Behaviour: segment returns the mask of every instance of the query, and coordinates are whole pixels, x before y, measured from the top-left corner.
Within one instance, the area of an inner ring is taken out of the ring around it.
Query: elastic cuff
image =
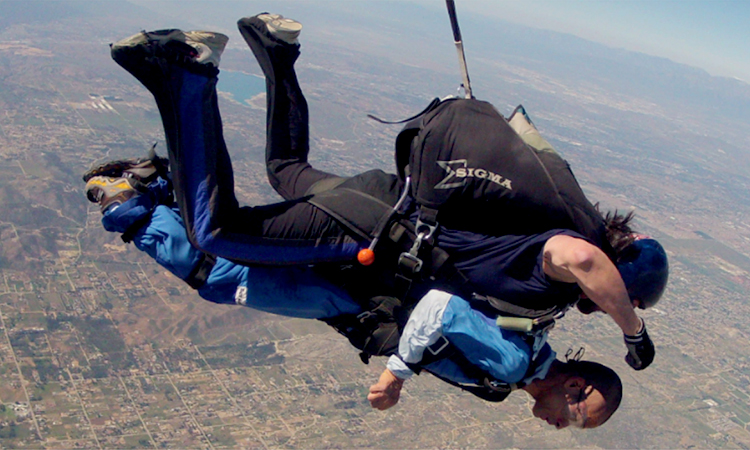
[[[118,205],[105,210],[102,217],[102,224],[106,231],[123,233],[129,230],[135,224],[139,224],[145,219],[149,217],[155,205],[153,200],[149,195],[139,194]]]
[[[402,380],[406,380],[412,377],[415,373],[396,355],[392,355],[389,359],[386,366],[395,376]]]
[[[641,325],[638,332],[634,335],[630,335],[624,334],[626,340],[629,339],[633,340],[634,339],[641,339],[643,336],[646,330],[645,321],[643,318],[639,318],[641,323]]]

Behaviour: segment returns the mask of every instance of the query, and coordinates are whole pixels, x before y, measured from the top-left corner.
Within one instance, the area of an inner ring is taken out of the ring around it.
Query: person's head
[[[634,308],[646,309],[655,305],[664,293],[668,279],[668,259],[665,251],[659,242],[652,238],[633,231],[630,224],[634,216],[633,212],[623,215],[615,211],[604,214],[608,241],[615,252],[615,264],[624,282]],[[583,298],[576,304],[579,311],[586,314],[602,310],[588,298]]]
[[[601,364],[589,361],[571,361],[567,362],[555,361],[548,374],[544,380],[534,382],[527,390],[536,399],[532,411],[533,415],[560,429],[570,426],[581,428],[596,428],[606,422],[619,407],[622,397],[622,384],[618,375],[611,369]]]

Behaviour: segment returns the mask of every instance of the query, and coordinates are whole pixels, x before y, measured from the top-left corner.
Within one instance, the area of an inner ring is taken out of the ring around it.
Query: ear
[[[584,378],[577,376],[570,376],[564,383],[564,387],[565,391],[568,396],[575,396],[577,397],[580,392],[586,385]]]

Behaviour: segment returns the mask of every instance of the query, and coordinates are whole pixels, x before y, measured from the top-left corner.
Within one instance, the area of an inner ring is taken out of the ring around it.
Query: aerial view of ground
[[[475,95],[494,104],[505,116],[522,102],[541,131],[571,165],[587,195],[605,209],[636,210],[638,228],[662,241],[671,261],[670,285],[660,304],[642,313],[657,348],[657,359],[649,369],[638,373],[627,367],[621,332],[609,318],[568,313],[551,333],[550,342],[561,358],[569,348],[586,347],[585,356],[614,368],[624,380],[623,405],[607,424],[593,431],[557,430],[530,415],[531,397],[518,391],[502,404],[487,403],[424,374],[407,382],[400,405],[384,413],[370,408],[365,395],[385,366],[382,358],[364,365],[348,341],[322,322],[274,316],[238,306],[212,304],[118,236],[102,230],[100,207],[86,201],[81,174],[96,160],[140,156],[154,143],[159,154],[167,154],[159,114],[150,94],[110,59],[108,44],[145,28],[173,26],[216,29],[230,35],[219,84],[224,133],[234,162],[237,194],[242,203],[257,205],[279,200],[268,184],[262,157],[265,146],[265,87],[256,63],[233,24],[240,16],[262,11],[261,5],[243,13],[236,2],[201,16],[187,8],[173,17],[166,6],[145,12],[145,3],[113,2],[40,2],[49,8],[26,16],[12,7],[0,22],[0,448],[261,448],[750,448],[750,219],[750,138],[747,132],[750,86],[662,60],[522,29],[529,37],[524,51],[491,45],[506,36],[476,18],[476,26],[494,38],[472,43],[470,59]],[[393,171],[393,141],[400,127],[368,120],[367,114],[399,120],[420,111],[432,98],[455,94],[460,81],[450,29],[434,32],[427,12],[424,26],[405,27],[402,19],[384,9],[324,11],[308,8],[297,70],[311,110],[312,160],[317,167],[346,175],[372,168]]]

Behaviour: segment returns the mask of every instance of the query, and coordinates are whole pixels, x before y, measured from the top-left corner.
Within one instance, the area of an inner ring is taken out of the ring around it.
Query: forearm
[[[642,370],[649,366],[654,359],[655,351],[653,343],[646,332],[644,323],[635,313],[633,305],[624,282],[615,264],[598,248],[583,240],[568,236],[555,236],[546,242],[544,252],[544,270],[546,275],[557,281],[572,283],[576,282],[586,296],[602,310],[611,316],[623,332],[628,350],[626,360],[630,366],[637,370]]]
[[[626,295],[624,298],[622,297],[618,300],[598,304],[602,310],[612,317],[615,322],[621,329],[625,335],[635,335],[641,330],[642,322],[631,305],[629,297]]]
[[[624,283],[615,266],[607,259],[594,262],[593,270],[578,275],[578,283],[585,295],[611,317],[626,335],[636,335],[641,328],[641,321],[636,314]]]

